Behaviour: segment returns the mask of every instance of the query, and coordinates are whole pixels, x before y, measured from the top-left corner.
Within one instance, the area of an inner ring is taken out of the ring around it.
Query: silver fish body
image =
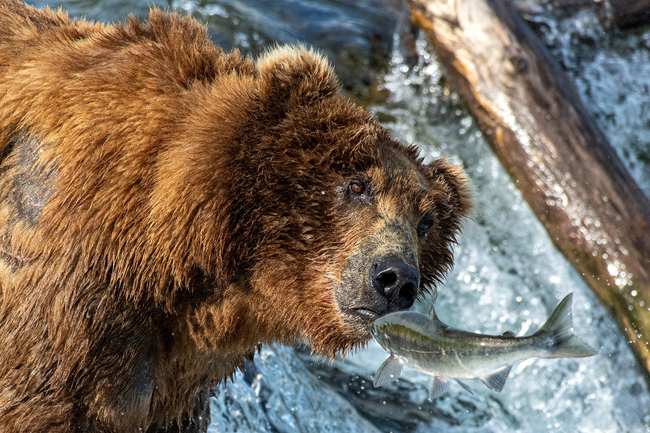
[[[432,400],[443,394],[449,388],[449,379],[467,379],[480,378],[490,389],[501,392],[513,364],[533,357],[548,358],[592,356],[598,353],[572,333],[571,294],[563,299],[544,326],[531,336],[517,337],[511,332],[496,336],[471,333],[449,327],[439,320],[434,311],[432,318],[413,312],[396,312],[378,318],[371,325],[371,333],[375,339],[390,355],[377,372],[374,379],[375,386],[381,386],[398,378],[404,364],[424,374],[435,376],[428,399]],[[464,388],[471,392],[463,382],[457,382]]]

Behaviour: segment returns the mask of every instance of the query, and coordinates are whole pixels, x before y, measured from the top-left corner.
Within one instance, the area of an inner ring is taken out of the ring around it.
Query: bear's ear
[[[473,207],[473,194],[471,185],[463,169],[455,165],[448,162],[447,158],[441,158],[431,162],[427,166],[431,171],[433,178],[444,179],[444,182],[450,187],[448,191],[452,194],[451,200],[456,202],[458,207],[458,211],[461,216],[467,216],[471,211]]]
[[[279,46],[267,52],[255,63],[259,76],[259,95],[261,102],[273,111],[278,110],[285,111],[290,108],[310,105],[320,100],[331,96],[337,93],[339,89],[339,84],[329,63],[319,54],[300,45],[296,46],[286,45],[288,46]]]

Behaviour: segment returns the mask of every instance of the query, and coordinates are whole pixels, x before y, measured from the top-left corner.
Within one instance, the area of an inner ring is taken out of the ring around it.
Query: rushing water
[[[522,336],[539,328],[562,297],[574,291],[574,325],[576,333],[599,350],[599,355],[584,359],[529,360],[514,367],[502,393],[493,393],[478,381],[472,382],[473,396],[454,384],[448,393],[433,402],[426,401],[430,378],[406,369],[401,380],[375,390],[371,377],[387,355],[374,342],[348,358],[331,363],[310,357],[308,351],[286,347],[264,348],[244,374],[217,390],[212,403],[211,432],[251,431],[308,432],[440,431],[453,432],[650,432],[650,393],[621,332],[578,275],[552,245],[545,232],[484,141],[474,122],[441,78],[441,70],[418,32],[407,22],[406,7],[400,0],[320,1],[296,0],[274,1],[210,1],[176,0],[159,6],[178,9],[208,23],[210,36],[226,49],[237,47],[253,56],[270,44],[303,42],[324,51],[332,59],[349,95],[365,104],[399,140],[419,144],[427,158],[448,156],[465,167],[474,185],[477,206],[455,248],[456,266],[440,290],[436,305],[441,321],[464,330],[500,334],[509,329]],[[547,43],[571,75],[593,115],[645,191],[650,194],[650,31],[607,36],[588,13],[557,22],[550,13],[528,17],[537,23]],[[129,13],[145,18],[151,1],[77,1],[49,3],[94,20],[119,21]],[[415,306],[424,312],[428,305]]]

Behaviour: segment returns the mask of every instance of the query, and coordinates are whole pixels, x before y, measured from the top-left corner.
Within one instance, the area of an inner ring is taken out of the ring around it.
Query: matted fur
[[[368,341],[367,318],[356,313],[360,305],[381,314],[413,300],[389,300],[367,288],[368,269],[377,254],[398,256],[420,270],[420,294],[437,282],[452,263],[451,244],[471,201],[463,172],[442,159],[424,166],[416,148],[394,142],[367,112],[338,96],[338,85],[330,65],[316,53],[301,47],[277,47],[254,62],[234,52],[227,54],[210,42],[204,28],[193,20],[153,9],[147,22],[109,26],[69,20],[65,14],[31,8],[13,0],[0,0],[0,357],[0,432],[63,432],[206,431],[209,415],[209,390],[239,370],[260,344],[308,340],[315,352],[329,357]],[[415,233],[424,214],[434,223],[425,235]],[[350,192],[351,181],[366,188],[357,196]]]

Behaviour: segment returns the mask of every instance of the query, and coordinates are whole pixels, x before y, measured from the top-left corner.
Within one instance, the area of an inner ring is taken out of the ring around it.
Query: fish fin
[[[374,387],[380,387],[384,385],[393,381],[397,380],[401,374],[403,365],[401,361],[395,356],[391,355],[384,361],[377,371],[374,377],[373,383]]]
[[[437,316],[436,315],[435,310],[435,304],[438,295],[437,288],[434,288],[434,293],[431,299],[430,304],[429,315],[433,317]]]
[[[435,328],[442,329],[449,329],[449,326],[440,321],[435,310],[435,306],[433,302],[429,310],[429,314],[431,317],[431,321]],[[434,300],[435,302],[435,297]]]
[[[492,390],[497,392],[501,392],[504,386],[510,372],[512,365],[508,365],[485,376],[480,378],[480,379],[486,386]]]
[[[429,401],[432,401],[444,394],[448,390],[450,386],[450,381],[439,376],[435,376],[430,388],[429,393]]]
[[[571,307],[573,294],[569,293],[560,303],[556,308],[547,321],[534,335],[543,338],[547,343],[546,349],[547,353],[538,356],[545,358],[586,357],[595,355],[597,351],[577,337],[573,332],[572,327],[572,312]]]
[[[516,337],[516,334],[512,331],[507,331],[500,335],[503,337]]]
[[[430,312],[431,317],[431,321],[435,328],[440,329],[447,329],[450,327],[449,326],[440,321],[437,315],[433,306],[432,305]]]
[[[457,379],[454,380],[464,389],[464,390],[473,395],[474,395],[473,391],[471,389],[468,385],[461,381]]]

